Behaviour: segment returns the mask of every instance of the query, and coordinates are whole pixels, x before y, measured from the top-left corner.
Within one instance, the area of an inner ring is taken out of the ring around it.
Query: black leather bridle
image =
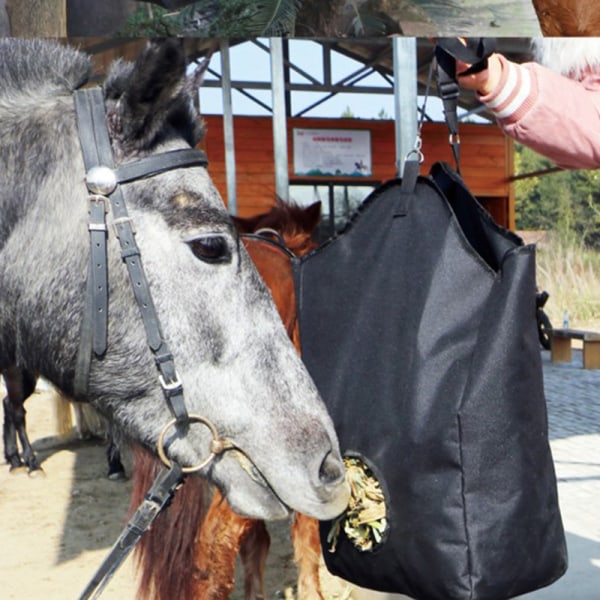
[[[86,173],[89,207],[90,256],[87,281],[86,306],[83,319],[74,380],[74,396],[81,398],[86,397],[92,357],[103,358],[107,348],[108,304],[107,213],[112,212],[112,224],[119,240],[122,258],[126,265],[144,326],[149,347],[153,354],[158,371],[158,378],[166,401],[174,419],[166,424],[159,439],[159,454],[166,466],[160,473],[142,503],[81,595],[80,600],[98,596],[113,574],[157,516],[168,503],[183,480],[183,474],[203,467],[227,447],[227,443],[220,439],[213,425],[202,417],[188,414],[184,400],[182,383],[177,374],[173,356],[163,336],[135,239],[135,231],[132,220],[128,213],[121,184],[149,177],[174,169],[209,165],[205,153],[191,148],[169,151],[143,158],[115,167],[107,125],[103,93],[100,87],[75,91],[75,103],[79,135]],[[190,422],[201,422],[211,430],[212,439],[210,456],[202,463],[193,467],[183,467],[166,458],[164,450],[164,434],[171,426],[179,425],[185,428]]]
[[[159,373],[159,379],[168,405],[174,417],[181,423],[189,419],[183,397],[183,388],[176,371],[173,356],[162,334],[160,325],[140,258],[140,252],[135,240],[135,231],[128,213],[121,184],[153,176],[169,170],[197,166],[208,166],[205,152],[190,148],[166,152],[142,158],[115,168],[112,149],[107,128],[103,93],[100,87],[75,91],[75,103],[79,135],[86,173],[86,183],[89,193],[90,259],[89,263],[86,307],[81,333],[74,385],[75,396],[86,396],[92,354],[99,359],[105,354],[107,346],[108,306],[107,228],[105,215],[112,209],[112,224],[120,244],[122,258],[127,268],[146,333],[148,345],[153,353]]]

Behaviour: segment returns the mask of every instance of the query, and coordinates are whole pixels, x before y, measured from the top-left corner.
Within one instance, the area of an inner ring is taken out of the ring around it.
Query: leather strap
[[[407,215],[409,207],[409,201],[411,196],[415,191],[418,179],[420,165],[418,160],[413,159],[407,159],[404,163],[403,175],[400,187],[400,193],[394,207],[394,217],[403,217]]]
[[[180,467],[175,463],[168,469],[163,469],[146,494],[144,499],[121,533],[110,551],[80,596],[78,600],[86,600],[90,598],[98,598],[116,571],[157,517],[169,503],[176,491],[183,481],[183,475]]]
[[[74,396],[79,397],[86,396],[92,352],[99,358],[106,352],[108,319],[108,276],[106,242],[107,233],[105,219],[106,206],[104,198],[101,202],[98,196],[90,196],[90,243],[88,273],[86,288],[86,301],[80,334],[74,381]],[[75,103],[81,149],[86,170],[99,165],[112,166],[112,151],[106,127],[97,129],[92,115],[96,109],[91,105],[99,102],[96,94],[85,94],[82,90],[75,93]],[[105,156],[108,144],[108,157]],[[102,101],[102,112],[105,106]]]
[[[91,295],[93,329],[92,334],[92,349],[97,358],[104,355],[107,345],[108,299],[107,247],[107,230],[105,217],[107,209],[104,196],[90,195],[89,227],[90,237],[90,265],[89,274],[92,280]]]
[[[80,140],[87,176],[88,190],[93,186],[103,188],[90,195],[90,257],[86,287],[86,298],[74,382],[75,396],[86,397],[92,353],[100,358],[107,348],[108,276],[106,241],[108,233],[105,218],[110,199],[114,229],[119,240],[122,258],[126,265],[144,326],[149,347],[154,355],[160,382],[167,404],[177,423],[184,427],[189,426],[189,416],[184,402],[183,387],[176,370],[173,356],[163,337],[135,238],[135,228],[128,213],[122,189],[119,184],[155,175],[171,169],[208,165],[205,153],[192,149],[176,150],[140,159],[114,168],[113,155],[107,128],[103,94],[99,87],[75,92],[75,102]],[[173,461],[171,466],[160,473],[142,503],[81,595],[79,600],[98,597],[120,565],[163,509],[167,506],[183,479],[181,467]],[[109,178],[89,181],[90,170],[100,168]]]
[[[440,38],[436,40],[435,57],[437,65],[436,73],[438,92],[443,103],[445,119],[449,130],[449,142],[451,146],[457,171],[460,175],[460,140],[458,132],[458,122],[457,109],[460,90],[456,74],[456,59],[460,60],[472,66],[462,74],[475,73],[487,68],[488,58],[496,49],[496,38],[468,38],[462,42],[456,38]]]
[[[281,242],[261,234],[253,233],[242,233],[239,237],[243,239],[246,239],[266,244],[266,245],[271,246],[277,249],[288,256],[288,257],[293,258],[296,256],[285,244]]]
[[[153,155],[139,159],[135,161],[118,166],[115,170],[118,183],[125,183],[144,178],[149,177],[177,168],[196,166],[208,166],[208,160],[204,152],[197,149],[186,148],[165,152],[157,155]]]

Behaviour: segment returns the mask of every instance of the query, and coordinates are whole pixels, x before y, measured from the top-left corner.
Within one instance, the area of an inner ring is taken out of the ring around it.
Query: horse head
[[[289,255],[301,256],[306,255],[319,245],[312,237],[319,223],[321,214],[321,202],[317,201],[305,207],[295,203],[276,198],[275,204],[267,211],[250,217],[232,216],[235,226],[241,234],[247,250],[261,275],[268,274],[266,280],[274,301],[288,334],[298,351],[300,351],[300,336],[296,308],[296,301],[292,263]]]
[[[234,216],[233,219],[239,232],[251,234],[263,230],[272,230],[276,232],[290,251],[297,256],[302,256],[308,253],[318,245],[312,237],[319,223],[321,215],[321,202],[317,201],[305,207],[290,201],[286,202],[280,198],[276,198],[275,204],[266,212],[250,217],[242,217]]]
[[[179,380],[183,383],[187,410],[210,421],[229,447],[199,471],[221,489],[234,509],[249,516],[268,519],[284,517],[291,508],[325,520],[344,510],[348,495],[336,434],[321,398],[287,336],[266,287],[258,275],[204,166],[197,165],[155,173],[121,185],[144,271],[164,339],[175,358]],[[3,175],[0,185],[0,368],[14,363],[44,376],[68,395],[77,395],[74,385],[85,302],[89,247],[89,198],[73,96],[91,72],[88,58],[69,48],[46,42],[9,39],[0,43],[0,165]],[[116,168],[140,159],[195,146],[203,132],[186,81],[186,66],[180,41],[150,42],[134,64],[118,61],[112,67],[102,89],[107,128]],[[85,398],[116,424],[129,439],[156,451],[157,441],[172,418],[161,387],[138,303],[123,262],[127,255],[111,232],[107,241],[109,297],[106,352],[90,360]],[[200,423],[169,427],[167,458],[187,466],[204,462],[211,446],[211,432]],[[108,214],[109,233],[113,209]]]

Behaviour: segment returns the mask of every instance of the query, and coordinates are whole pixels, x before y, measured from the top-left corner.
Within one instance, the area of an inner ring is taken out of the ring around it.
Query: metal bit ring
[[[220,438],[217,430],[213,423],[204,417],[194,414],[190,414],[188,418],[188,423],[202,423],[211,431],[212,439],[210,446],[210,453],[206,459],[200,463],[182,468],[182,473],[191,473],[196,472],[207,466],[217,455],[225,450],[228,446],[226,442]],[[163,427],[158,438],[157,445],[157,449],[158,455],[163,464],[170,468],[172,463],[165,453],[164,442],[167,431],[177,423],[177,419],[172,419]]]

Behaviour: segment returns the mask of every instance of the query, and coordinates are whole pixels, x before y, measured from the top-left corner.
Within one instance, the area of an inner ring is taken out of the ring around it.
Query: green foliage
[[[558,172],[540,175],[517,181],[515,185],[515,206],[517,229],[537,229],[554,231],[565,241],[572,240],[600,250],[600,177],[597,170],[562,170]],[[515,170],[517,174],[523,174],[546,170],[555,166],[552,162],[529,149],[519,145],[515,145]]]
[[[154,7],[139,6],[133,14],[128,19],[125,25],[116,32],[116,37],[148,37],[175,36],[179,34],[176,23],[168,16],[169,10],[159,7]]]
[[[262,36],[277,36],[293,34],[299,0],[263,0],[259,2],[249,2],[245,0],[201,0],[178,10],[171,11],[157,6],[141,5],[116,35],[124,37],[179,36],[236,38],[248,38]]]
[[[248,5],[254,4],[254,14],[252,14],[250,24],[256,31],[255,35],[279,36],[289,34],[294,32],[294,28],[295,20],[299,4],[298,0],[275,0],[270,2],[266,1],[252,3],[246,2],[244,3],[248,11]],[[231,18],[235,17],[232,13]]]

